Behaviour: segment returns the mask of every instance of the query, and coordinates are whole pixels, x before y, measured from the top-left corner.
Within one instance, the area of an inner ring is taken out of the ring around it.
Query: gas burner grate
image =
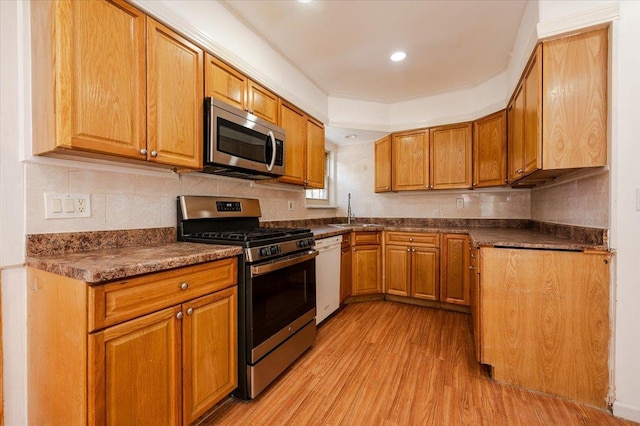
[[[214,231],[198,232],[191,234],[192,237],[204,239],[218,240],[241,241],[245,242],[277,237],[285,237],[291,235],[296,235],[310,232],[310,229],[298,228],[273,228],[259,227],[261,228],[256,228],[241,230],[219,231]]]

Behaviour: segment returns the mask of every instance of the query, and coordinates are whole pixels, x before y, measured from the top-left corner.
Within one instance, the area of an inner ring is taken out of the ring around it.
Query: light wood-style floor
[[[603,411],[557,398],[494,382],[474,358],[470,320],[469,315],[385,301],[350,304],[322,324],[318,331],[316,344],[254,401],[247,402],[232,398],[223,403],[202,425],[470,425],[626,425],[636,424],[618,419]]]

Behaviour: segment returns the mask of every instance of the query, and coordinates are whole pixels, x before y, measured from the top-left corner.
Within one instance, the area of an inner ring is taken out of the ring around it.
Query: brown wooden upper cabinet
[[[430,128],[430,189],[455,189],[472,187],[472,123],[462,123],[458,124]]]
[[[324,132],[324,127],[321,123],[310,117],[293,105],[284,100],[280,100],[280,126],[286,131],[285,154],[285,175],[278,178],[280,182],[288,183],[313,188],[323,188],[325,171]]]
[[[278,98],[275,94],[256,83],[240,72],[207,52],[205,60],[206,64],[205,75],[205,96],[209,96],[230,104],[253,114],[276,125],[278,121]]]
[[[202,151],[202,82],[203,54],[201,49],[147,17],[140,11],[122,0],[82,2],[62,0],[55,2],[34,2],[31,6],[33,93],[39,100],[33,103],[33,154],[73,151],[147,161],[183,168],[200,168]]]
[[[157,21],[147,16],[147,161],[193,168],[202,168],[203,112],[203,50]]]
[[[422,190],[429,189],[429,133],[428,128],[414,131],[392,134],[391,166],[392,172],[392,191],[413,190]]]
[[[607,162],[607,104],[608,28],[597,30],[548,41],[538,45],[508,106],[508,182],[517,186],[533,186],[579,168],[604,166]]]
[[[392,190],[391,184],[392,180],[391,173],[391,136],[389,134],[375,142],[375,192],[388,192]]]
[[[476,188],[498,186],[506,185],[506,154],[505,150],[507,138],[506,135],[506,112],[503,110],[477,120],[473,124],[473,181],[472,186]]]

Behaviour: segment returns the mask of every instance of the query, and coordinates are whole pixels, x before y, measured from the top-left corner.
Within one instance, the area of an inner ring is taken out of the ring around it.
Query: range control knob
[[[260,247],[260,252],[259,252],[261,256],[268,256],[270,253],[269,247],[262,247],[261,249]]]
[[[314,245],[314,241],[311,237],[310,239],[299,240],[297,245],[299,246],[297,247],[303,248],[310,247]]]

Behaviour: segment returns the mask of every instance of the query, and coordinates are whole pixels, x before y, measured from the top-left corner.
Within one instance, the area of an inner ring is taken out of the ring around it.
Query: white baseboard
[[[636,405],[627,404],[619,401],[615,401],[613,405],[613,412],[614,416],[638,422],[640,422],[640,406]]]

